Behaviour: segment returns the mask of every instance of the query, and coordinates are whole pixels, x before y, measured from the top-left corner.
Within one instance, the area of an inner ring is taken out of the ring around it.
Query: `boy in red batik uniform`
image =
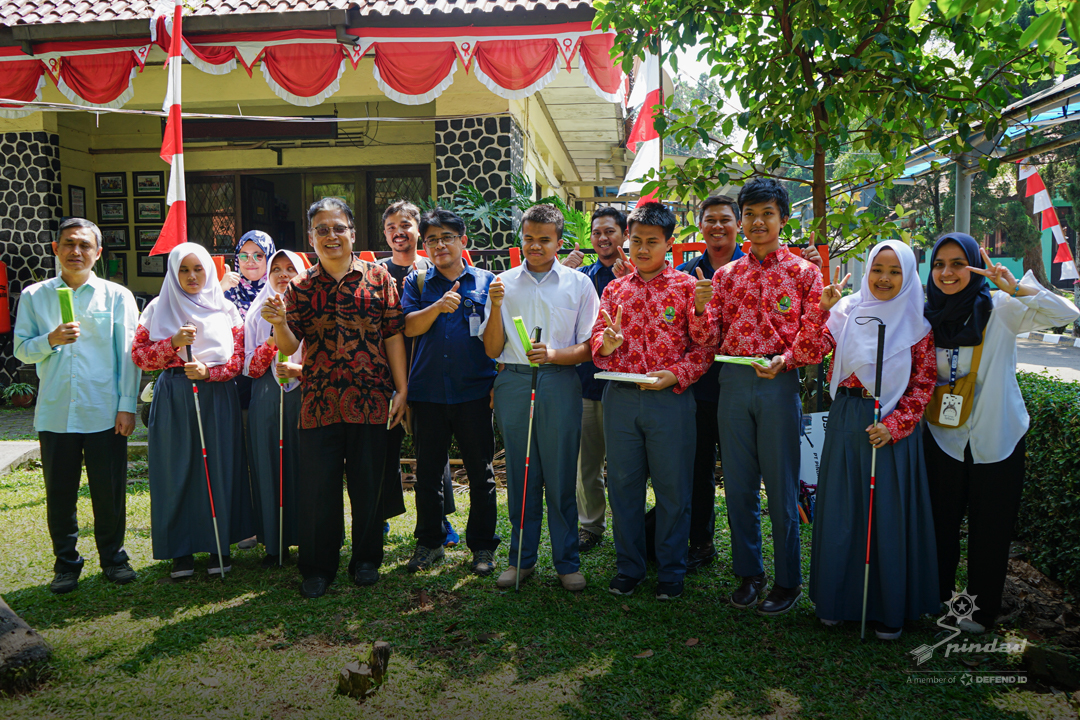
[[[671,249],[676,217],[659,202],[639,205],[629,217],[630,253],[636,271],[607,285],[601,298],[601,316],[592,329],[593,361],[600,370],[646,374],[660,379],[654,384],[608,383],[603,396],[604,433],[607,452],[609,502],[613,515],[618,574],[609,583],[610,592],[628,596],[644,579],[646,572],[646,547],[644,522],[647,475],[651,472],[657,507],[655,550],[659,566],[655,596],[663,601],[681,595],[686,571],[693,461],[696,438],[695,403],[690,387],[708,369],[714,349],[692,341],[690,324],[703,324],[703,316],[695,316],[695,281],[667,264],[664,256]]]
[[[779,235],[789,216],[788,192],[776,180],[756,178],[745,185],[738,196],[743,231],[751,243],[751,253],[719,269],[711,281],[699,279],[696,292],[696,312],[707,322],[690,324],[695,341],[707,344],[719,343],[721,355],[766,358],[767,367],[724,363],[719,378],[721,402],[717,419],[724,468],[725,492],[735,573],[741,578],[741,584],[729,599],[738,608],[757,606],[767,585],[761,549],[759,484],[765,484],[773,533],[775,584],[757,611],[770,616],[788,612],[802,595],[797,502],[801,413],[797,367],[819,363],[824,351],[823,326],[829,314],[818,309],[823,286],[821,271],[780,244]]]

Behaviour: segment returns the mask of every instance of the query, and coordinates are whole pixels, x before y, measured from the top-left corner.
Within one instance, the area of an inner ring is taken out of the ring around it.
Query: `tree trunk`
[[[1023,268],[1025,273],[1029,271],[1033,272],[1036,280],[1045,288],[1051,288],[1051,284],[1047,278],[1043,261],[1043,254],[1041,241],[1037,244],[1026,247],[1024,251],[1023,262]]]
[[[0,598],[0,692],[5,693],[29,689],[45,678],[49,668],[48,661],[52,652],[42,637],[26,623]]]

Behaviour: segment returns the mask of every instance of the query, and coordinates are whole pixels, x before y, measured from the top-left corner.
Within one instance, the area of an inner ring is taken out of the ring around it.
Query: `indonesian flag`
[[[635,84],[627,107],[641,106],[627,142],[627,149],[636,154],[619,189],[619,195],[639,192],[645,183],[641,179],[650,169],[659,167],[662,142],[654,125],[655,107],[661,104],[661,74],[659,57],[647,52],[641,66],[642,76]],[[654,192],[639,199],[639,203],[658,201]]]
[[[1043,181],[1034,166],[1020,162],[1018,175],[1020,181],[1026,180],[1025,197],[1034,197],[1034,212],[1041,213],[1041,229],[1051,231],[1056,243],[1056,250],[1052,262],[1061,264],[1059,276],[1061,280],[1080,279],[1074,259],[1065,238],[1056,209],[1053,207],[1051,199]]]
[[[187,241],[186,200],[181,112],[182,20],[182,0],[175,0],[173,29],[168,57],[166,63],[168,70],[168,86],[163,108],[168,114],[160,155],[164,161],[171,164],[167,198],[169,209],[164,225],[150,255],[169,253],[172,248]]]

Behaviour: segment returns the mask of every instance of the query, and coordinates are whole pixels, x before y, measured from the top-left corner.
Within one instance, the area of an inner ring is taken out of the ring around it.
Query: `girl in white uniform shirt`
[[[994,265],[970,235],[951,232],[938,239],[933,251],[925,314],[933,329],[937,359],[937,385],[951,385],[970,373],[976,345],[983,345],[971,399],[970,416],[958,425],[938,424],[931,402],[924,441],[937,544],[940,597],[944,602],[952,598],[960,555],[960,528],[964,515],[968,515],[967,591],[978,608],[972,619],[960,620],[961,629],[978,633],[993,625],[999,613],[1011,539],[1021,499],[1025,468],[1025,435],[1030,421],[1016,380],[1016,336],[1023,332],[1071,323],[1080,313],[1073,304],[1040,286],[1029,271],[1019,283],[1005,265]],[[999,289],[992,297],[987,279]]]

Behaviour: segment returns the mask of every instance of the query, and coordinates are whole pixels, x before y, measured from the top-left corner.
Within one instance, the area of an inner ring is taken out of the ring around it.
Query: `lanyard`
[[[950,357],[950,391],[955,388],[957,376],[959,353],[960,351],[958,347],[957,349],[949,349]]]

